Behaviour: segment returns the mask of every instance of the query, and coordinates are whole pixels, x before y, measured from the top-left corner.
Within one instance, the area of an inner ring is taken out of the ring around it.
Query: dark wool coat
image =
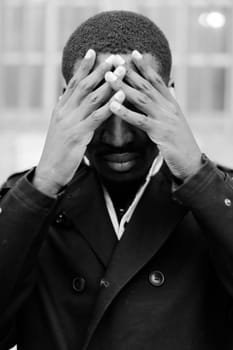
[[[171,177],[166,166],[152,179],[126,228],[122,239],[118,242],[107,212],[101,187],[93,170],[83,166],[57,200],[50,198],[35,190],[30,183],[31,172],[10,178],[1,191],[0,240],[0,349],[7,349],[17,342],[19,350],[189,350],[233,350],[233,179],[207,160],[198,173],[174,192],[171,188]]]

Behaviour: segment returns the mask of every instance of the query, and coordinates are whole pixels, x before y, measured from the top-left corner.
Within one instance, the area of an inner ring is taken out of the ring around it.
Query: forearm
[[[19,285],[23,287],[25,281],[32,272],[39,250],[47,231],[48,226],[57,203],[57,200],[46,196],[41,193],[34,188],[26,176],[24,176],[5,194],[0,203],[1,208],[0,223],[0,278],[1,292],[0,290],[1,301],[0,310],[6,307],[6,303]],[[18,294],[22,293],[19,287]]]
[[[187,181],[173,192],[173,196],[182,204],[188,207],[192,212],[203,231],[206,238],[211,258],[220,278],[221,278],[228,290],[233,296],[233,181],[231,177],[221,171],[210,161],[206,160],[201,169]]]

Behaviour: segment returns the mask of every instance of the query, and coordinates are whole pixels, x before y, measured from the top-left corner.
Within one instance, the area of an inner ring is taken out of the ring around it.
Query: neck
[[[143,183],[142,179],[127,183],[115,183],[104,180],[104,186],[105,186],[112,200],[114,206],[117,213],[121,210],[121,212],[125,212],[133,200],[139,188],[142,184]]]

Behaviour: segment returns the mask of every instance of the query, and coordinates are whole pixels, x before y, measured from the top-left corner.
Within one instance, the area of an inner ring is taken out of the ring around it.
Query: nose
[[[130,127],[130,125],[118,117],[113,115],[106,121],[103,129],[102,132],[101,138],[103,143],[105,143],[114,147],[121,147],[133,141],[133,132]]]

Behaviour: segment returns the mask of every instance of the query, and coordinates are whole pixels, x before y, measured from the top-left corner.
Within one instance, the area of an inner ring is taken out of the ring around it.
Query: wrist
[[[193,161],[191,165],[184,170],[178,175],[177,174],[175,175],[173,174],[174,179],[173,179],[175,183],[180,185],[199,172],[202,167],[206,162],[207,157],[206,156],[204,153],[201,153],[199,157],[194,161]]]
[[[50,178],[50,176],[43,175],[38,172],[36,168],[34,176],[32,180],[32,183],[35,188],[44,194],[51,197],[56,197],[59,192],[62,188],[62,185],[60,185]]]

